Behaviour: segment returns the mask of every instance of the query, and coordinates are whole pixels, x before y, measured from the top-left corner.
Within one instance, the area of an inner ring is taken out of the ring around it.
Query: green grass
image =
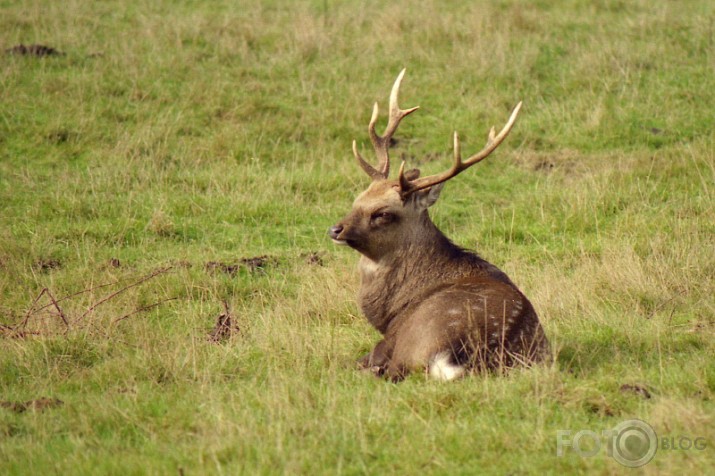
[[[715,8],[710,1],[410,2],[70,2],[0,2],[0,48],[40,42],[67,53],[59,57],[0,56],[0,324],[18,327],[44,287],[58,298],[93,289],[60,302],[70,328],[50,308],[32,314],[22,339],[0,334],[0,402],[22,402],[48,396],[64,401],[63,406],[19,413],[0,407],[0,474],[384,474],[475,474],[612,473],[626,470],[602,451],[592,458],[556,454],[557,430],[607,430],[632,417],[648,421],[660,436],[706,438],[706,450],[662,450],[639,473],[704,474],[715,465],[715,126]],[[506,271],[532,300],[557,351],[554,365],[439,384],[416,374],[397,386],[359,374],[352,363],[378,339],[356,307],[356,253],[333,247],[325,235],[368,182],[350,155],[352,139],[370,156],[366,127],[374,100],[385,109],[390,86],[401,67],[407,67],[400,104],[422,107],[400,127],[395,155],[431,174],[449,166],[451,131],[459,130],[465,153],[481,148],[490,125],[501,125],[519,99],[525,106],[512,133],[492,158],[449,183],[434,210],[434,220],[455,242],[473,248]],[[206,339],[226,300],[242,332],[221,345]],[[207,268],[207,263],[237,264],[241,258],[268,255],[265,271],[242,268],[232,275]],[[89,306],[169,265],[171,270],[123,291],[84,315]],[[619,389],[625,384],[646,386],[652,398]],[[317,252],[324,266],[307,262]],[[51,303],[45,294],[34,308]]]

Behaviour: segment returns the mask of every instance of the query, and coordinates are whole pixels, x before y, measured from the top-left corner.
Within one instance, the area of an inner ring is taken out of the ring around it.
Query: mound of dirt
[[[228,263],[212,261],[205,264],[205,270],[213,272],[222,272],[234,276],[238,273],[241,268],[247,269],[250,273],[259,272],[264,272],[267,267],[277,264],[277,260],[275,258],[265,255],[239,259],[237,263]]]
[[[633,393],[645,399],[651,399],[651,394],[645,386],[637,384],[624,384],[618,389],[623,393]]]
[[[227,303],[224,300],[223,304],[224,308],[224,312],[218,316],[217,321],[213,329],[209,333],[208,341],[218,343],[227,340],[235,333],[241,332],[236,322],[234,322],[233,317]]]
[[[0,401],[0,406],[16,413],[22,413],[29,410],[39,411],[43,411],[46,409],[60,407],[64,402],[56,398],[44,397],[24,402],[18,402]]]
[[[40,57],[51,56],[62,56],[65,54],[53,48],[48,46],[36,44],[26,45],[20,44],[5,50],[7,54],[15,55]]]
[[[59,268],[63,265],[61,263],[58,259],[50,258],[44,258],[37,260],[34,264],[35,268],[44,271],[48,271]]]

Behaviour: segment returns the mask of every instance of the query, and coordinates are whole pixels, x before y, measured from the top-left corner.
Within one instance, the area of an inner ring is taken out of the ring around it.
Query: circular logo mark
[[[622,422],[613,429],[613,452],[612,457],[618,462],[624,466],[632,468],[643,466],[652,460],[656,453],[658,444],[657,435],[651,426],[642,420],[634,419]]]

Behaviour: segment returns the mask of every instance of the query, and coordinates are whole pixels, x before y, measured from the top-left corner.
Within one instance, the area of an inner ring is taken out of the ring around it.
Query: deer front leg
[[[410,371],[407,366],[404,365],[397,362],[391,361],[387,366],[384,372],[384,376],[390,381],[394,383],[400,382],[403,380],[409,375]]]
[[[393,360],[394,348],[394,343],[387,340],[381,340],[372,351],[358,361],[358,366],[364,371],[369,372],[377,377],[384,377],[391,381],[396,383],[402,381],[410,372],[409,368],[400,360]]]
[[[379,377],[383,375],[388,364],[392,353],[392,348],[383,338],[375,347],[372,351],[358,360],[358,368],[369,372]]]

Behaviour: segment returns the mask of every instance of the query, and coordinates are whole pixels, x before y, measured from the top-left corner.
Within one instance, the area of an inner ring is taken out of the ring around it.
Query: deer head
[[[427,209],[435,203],[445,182],[487,157],[501,144],[512,128],[521,107],[521,101],[514,109],[508,121],[498,134],[491,127],[486,144],[481,151],[462,161],[458,134],[454,132],[454,162],[446,172],[421,178],[418,169],[405,171],[405,161],[401,164],[397,179],[390,180],[389,144],[402,119],[419,108],[415,107],[404,110],[398,106],[399,89],[405,72],[404,68],[398,76],[392,88],[389,101],[389,116],[387,128],[381,137],[375,130],[379,109],[376,102],[367,129],[378,159],[378,166],[374,167],[364,160],[358,150],[356,140],[352,146],[354,155],[360,166],[372,180],[371,185],[354,202],[352,210],[346,217],[328,231],[335,244],[348,245],[375,262],[407,246],[433,241],[438,232],[427,216]]]

